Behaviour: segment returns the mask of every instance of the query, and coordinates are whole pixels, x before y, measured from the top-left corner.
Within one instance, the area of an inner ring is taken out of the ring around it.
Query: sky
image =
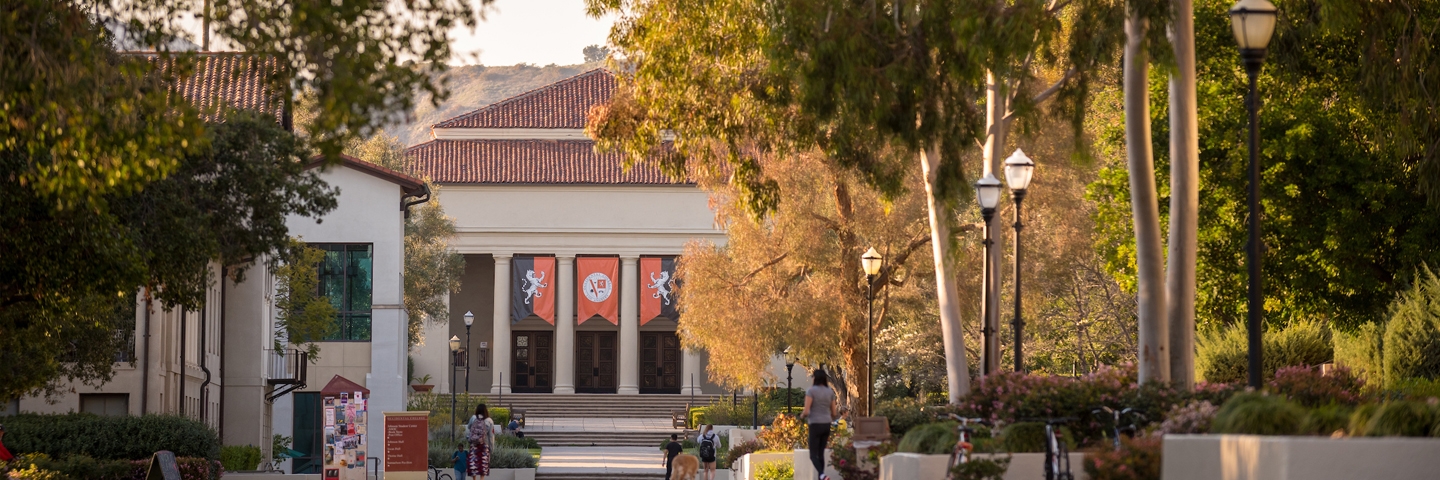
[[[450,61],[452,65],[477,64],[498,66],[528,63],[542,66],[553,63],[562,65],[583,63],[583,47],[594,44],[604,45],[614,18],[593,19],[586,15],[584,0],[496,0],[487,11],[485,19],[475,31],[462,27],[451,31],[452,45],[458,56]]]

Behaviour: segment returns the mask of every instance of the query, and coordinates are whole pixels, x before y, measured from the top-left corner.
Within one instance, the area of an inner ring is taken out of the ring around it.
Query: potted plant
[[[412,378],[411,388],[416,392],[420,392],[422,393],[431,391],[434,386],[427,383],[431,380],[431,375],[427,374],[417,378]]]

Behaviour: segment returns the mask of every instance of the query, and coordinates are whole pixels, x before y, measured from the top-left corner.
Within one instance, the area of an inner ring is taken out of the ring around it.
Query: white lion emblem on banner
[[[661,270],[658,280],[655,276],[655,273],[651,272],[650,277],[653,283],[647,287],[656,291],[652,294],[652,298],[662,298],[665,305],[671,304],[670,295],[670,287],[669,283],[670,275],[668,271]]]
[[[525,303],[530,305],[532,298],[539,298],[543,294],[538,290],[549,285],[545,283],[542,283],[545,277],[545,272],[541,271],[537,279],[536,270],[527,270],[525,277],[525,286],[523,290],[526,294]]]

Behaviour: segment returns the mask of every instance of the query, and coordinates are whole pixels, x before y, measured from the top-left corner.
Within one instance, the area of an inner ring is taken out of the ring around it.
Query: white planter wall
[[[881,458],[880,480],[943,480],[945,476],[945,468],[949,460],[949,455],[930,455],[907,453],[895,453]],[[1017,454],[975,454],[974,458],[1003,458],[1008,456],[1012,459],[1004,476],[1004,480],[1034,480],[1044,478],[1044,453],[1019,453]],[[1088,476],[1084,472],[1082,466],[1084,453],[1070,452],[1071,471],[1076,480],[1087,480]]]
[[[1168,435],[1164,437],[1162,475],[1167,480],[1268,480],[1433,479],[1440,478],[1440,439],[1391,437],[1379,438],[1342,438],[1239,435]]]
[[[773,462],[789,462],[793,461],[793,452],[776,452],[774,453],[753,453],[742,456],[737,463],[737,465],[732,465],[732,475],[738,472],[739,476],[739,480],[754,480],[757,469],[763,464]]]
[[[813,480],[818,478],[810,458],[808,449],[796,449],[793,457],[794,465],[794,480]],[[832,453],[832,449],[826,449],[824,459],[826,472],[829,477],[837,480],[841,478],[837,470],[833,467],[831,457]]]

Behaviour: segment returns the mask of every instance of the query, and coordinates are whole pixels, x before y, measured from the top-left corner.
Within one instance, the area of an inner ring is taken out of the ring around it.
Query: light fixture
[[[467,327],[472,326],[475,318],[472,312],[468,311],[464,314],[464,322]]]
[[[449,347],[452,352],[458,352],[460,347],[460,341],[458,336],[452,336],[449,342]]]
[[[1250,50],[1263,50],[1267,48],[1273,34],[1277,18],[1277,8],[1267,0],[1239,0],[1229,11],[1233,33],[1241,49]]]
[[[872,247],[866,252],[861,257],[863,269],[867,276],[873,276],[878,274],[881,268],[883,257]]]
[[[997,207],[1001,192],[1002,183],[991,174],[987,173],[986,175],[975,183],[975,188],[978,202],[981,208],[992,210]]]
[[[791,367],[797,363],[798,356],[793,347],[787,346],[785,350],[784,349],[785,360],[787,367]]]
[[[1005,169],[1006,182],[1009,188],[1014,191],[1023,191],[1027,189],[1032,177],[1035,164],[1021,149],[1017,149],[1004,163]]]

